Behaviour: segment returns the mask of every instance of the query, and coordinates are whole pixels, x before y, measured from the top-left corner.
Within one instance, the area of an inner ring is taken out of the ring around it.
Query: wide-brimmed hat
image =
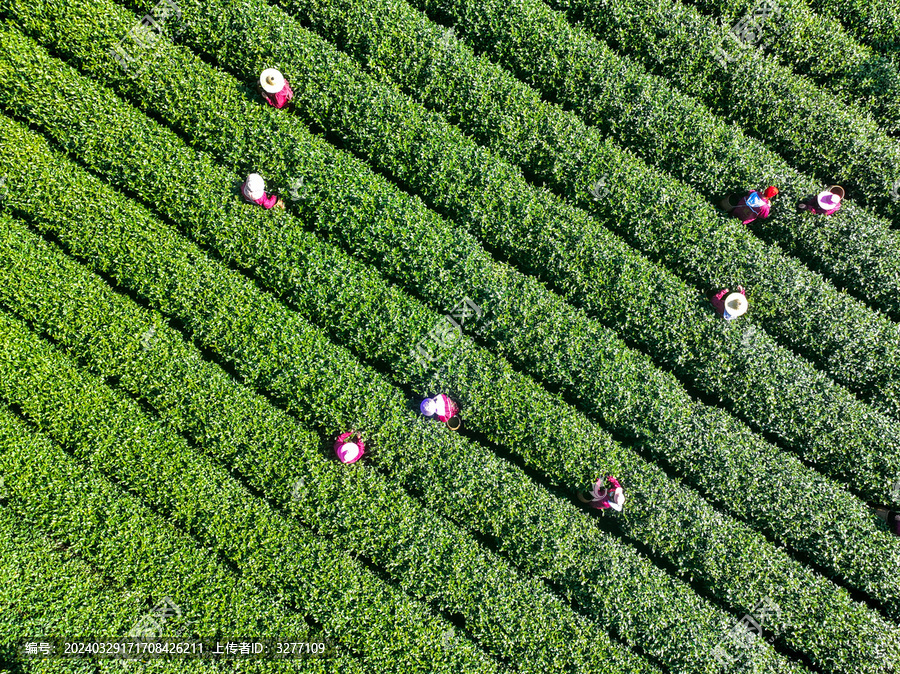
[[[265,185],[262,176],[256,173],[249,174],[245,182],[245,193],[252,199],[259,199],[264,195]]]
[[[358,458],[361,453],[361,449],[358,444],[351,442],[347,442],[342,445],[340,449],[341,460],[346,463],[351,462]]]
[[[433,415],[436,411],[437,405],[434,399],[430,398],[426,398],[420,405],[420,410],[422,414],[429,417]]]
[[[734,292],[726,296],[724,303],[725,309],[728,315],[733,318],[743,315],[748,310],[748,302],[745,296],[742,293]]]
[[[839,195],[829,191],[823,191],[817,197],[817,202],[820,208],[824,210],[830,210],[836,207],[840,203],[841,199]]]
[[[261,73],[260,80],[260,86],[268,93],[277,94],[285,87],[285,78],[276,68],[267,68]]]

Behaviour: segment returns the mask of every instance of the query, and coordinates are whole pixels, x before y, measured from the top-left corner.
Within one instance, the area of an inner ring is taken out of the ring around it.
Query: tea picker
[[[723,318],[727,321],[733,320],[743,315],[748,310],[748,303],[743,286],[738,286],[736,292],[732,292],[726,288],[708,293],[707,297],[714,307],[719,316]]]
[[[769,186],[762,196],[755,190],[751,190],[739,198],[735,196],[728,196],[720,202],[720,207],[733,216],[741,220],[743,224],[747,224],[759,218],[768,218],[770,213],[771,199],[780,192],[775,186]]]
[[[447,396],[443,394],[439,394],[433,398],[426,398],[420,405],[420,411],[424,416],[429,417],[436,415],[440,421],[446,423],[451,430],[457,430],[461,424],[460,419],[456,416],[459,411],[458,405]]]
[[[588,503],[593,507],[599,509],[613,509],[621,513],[625,500],[624,491],[621,485],[615,477],[611,476],[606,476],[605,481],[611,486],[603,487],[604,479],[598,479],[593,488],[591,494],[592,498],[586,501],[580,495],[579,497],[582,501]]]
[[[843,188],[835,185],[822,192],[817,195],[798,202],[797,207],[799,211],[805,211],[816,214],[831,215],[840,209],[844,193]]]
[[[365,446],[363,441],[359,434],[351,431],[342,434],[335,440],[334,449],[340,461],[345,464],[352,464],[361,458],[365,451]]]
[[[250,173],[241,186],[241,194],[247,200],[270,210],[274,205],[284,209],[284,203],[277,195],[265,193],[265,184],[263,178],[257,173]]]
[[[293,98],[294,94],[283,75],[276,68],[268,68],[263,70],[260,76],[259,85],[263,96],[268,104],[279,109],[284,108],[291,99]]]

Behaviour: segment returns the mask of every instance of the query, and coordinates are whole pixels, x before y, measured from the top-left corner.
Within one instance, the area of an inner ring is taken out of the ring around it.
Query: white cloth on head
[[[251,173],[247,178],[244,184],[244,195],[250,200],[255,201],[263,197],[265,192],[265,184],[262,176],[256,173]]]

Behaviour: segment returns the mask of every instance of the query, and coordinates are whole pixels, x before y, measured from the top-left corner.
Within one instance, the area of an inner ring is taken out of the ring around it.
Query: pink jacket
[[[732,292],[728,289],[724,289],[716,293],[711,300],[711,302],[720,316],[724,317],[725,309],[725,305],[724,298]],[[746,296],[745,290],[742,289],[734,291]]]
[[[353,432],[347,432],[340,435],[336,440],[333,448],[340,458],[340,448],[347,442],[355,442],[361,450],[358,458],[348,463],[353,463],[364,455],[365,449],[364,441],[360,437],[356,436],[354,440],[350,438],[355,435]]]
[[[263,91],[266,100],[270,105],[280,109],[282,108],[293,98],[294,94],[286,80],[282,90],[275,94],[271,94],[267,92]]]
[[[764,202],[757,212],[747,204],[747,198],[756,191],[751,190],[739,200],[738,204],[730,213],[741,220],[743,224],[747,224],[759,218],[768,218],[770,213],[770,208],[771,202],[760,194]]]
[[[437,410],[436,414],[441,422],[445,423],[458,412],[458,407],[448,396],[441,394],[435,397],[437,405]]]
[[[241,193],[244,198],[252,203],[255,203],[262,206],[267,209],[271,209],[276,203],[278,199],[277,195],[264,193],[263,196],[258,199],[254,200],[249,197],[248,196],[245,191],[246,185],[246,180],[241,186]]]
[[[600,488],[601,481],[598,480],[594,488],[595,501],[593,503],[593,507],[601,509],[607,509],[611,508],[609,503],[610,497],[614,496],[615,490],[622,488],[619,482],[613,476],[607,476],[606,480],[610,483],[611,487],[607,489]]]

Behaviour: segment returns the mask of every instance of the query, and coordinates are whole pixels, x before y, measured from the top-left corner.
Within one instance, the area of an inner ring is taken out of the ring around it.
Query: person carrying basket
[[[427,417],[437,416],[440,421],[447,424],[453,430],[458,430],[460,423],[459,419],[455,418],[459,411],[458,405],[447,396],[443,394],[439,394],[433,398],[426,398],[420,405],[420,412]]]
[[[839,186],[832,186],[817,195],[798,202],[797,207],[798,211],[804,211],[817,214],[831,215],[840,209],[842,200],[844,195],[844,190]]]
[[[334,445],[334,449],[340,461],[345,464],[352,464],[361,458],[365,452],[365,445],[361,437],[357,432],[346,432],[337,437]]]
[[[761,196],[757,190],[752,190],[740,197],[734,196],[727,197],[720,202],[720,207],[733,216],[741,220],[743,224],[747,224],[759,218],[769,218],[771,206],[771,199],[780,192],[775,186],[769,186]]]

